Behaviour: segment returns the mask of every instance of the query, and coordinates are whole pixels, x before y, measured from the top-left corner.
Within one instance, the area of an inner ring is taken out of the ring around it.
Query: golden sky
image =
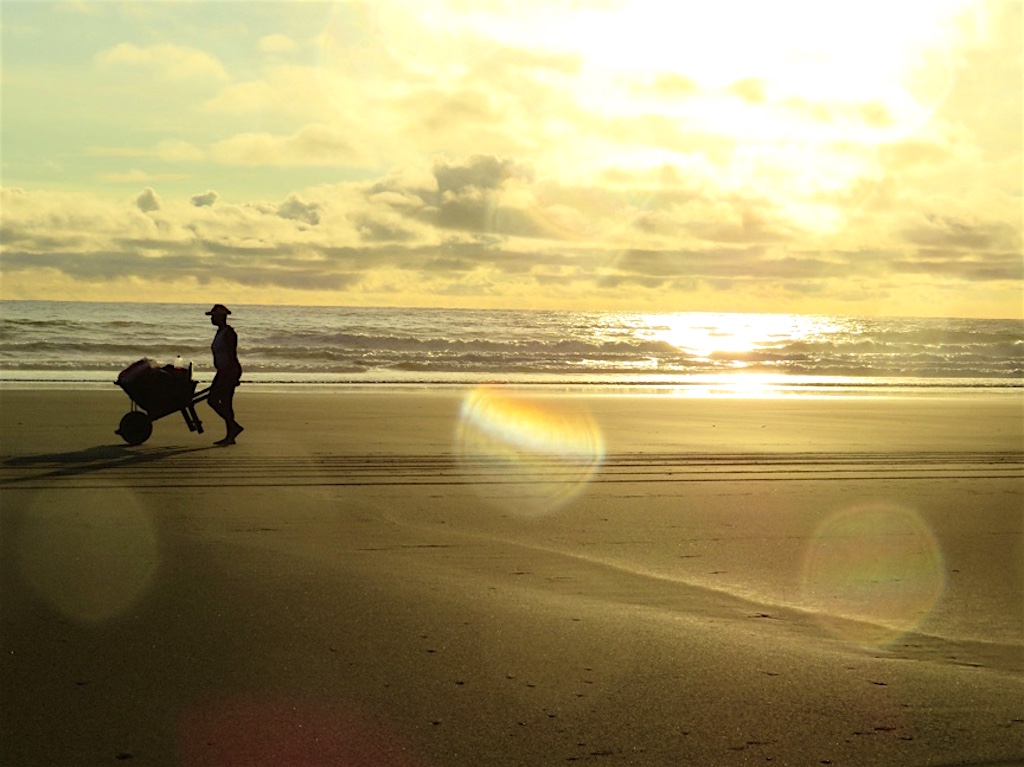
[[[224,2],[9,2],[0,6],[2,36],[0,297],[141,301],[769,312],[1024,317],[1022,238],[1022,0],[719,0],[400,0],[365,2]]]

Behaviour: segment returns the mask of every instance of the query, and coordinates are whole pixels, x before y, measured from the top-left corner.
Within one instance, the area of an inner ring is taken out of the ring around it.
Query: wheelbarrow
[[[144,357],[121,371],[115,383],[123,389],[131,400],[131,410],[122,417],[118,428],[115,432],[131,445],[139,445],[146,441],[152,433],[152,422],[179,411],[190,431],[203,434],[203,427],[195,409],[195,405],[209,398],[210,386],[197,392],[197,382],[192,379],[192,365],[160,365]]]

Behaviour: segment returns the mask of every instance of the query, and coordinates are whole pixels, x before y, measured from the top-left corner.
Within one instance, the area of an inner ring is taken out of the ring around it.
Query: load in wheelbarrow
[[[210,391],[209,387],[196,392],[197,382],[192,379],[192,365],[184,368],[184,364],[162,366],[144,357],[121,371],[116,382],[128,395],[131,401],[131,410],[122,417],[118,428],[115,432],[131,445],[139,445],[146,441],[152,433],[152,422],[175,412],[181,413],[190,431],[203,433],[203,426],[195,410],[195,405],[207,399]]]

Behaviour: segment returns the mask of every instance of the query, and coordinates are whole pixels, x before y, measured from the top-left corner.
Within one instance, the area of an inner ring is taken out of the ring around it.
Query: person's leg
[[[225,388],[224,394],[222,400],[222,416],[225,419],[227,428],[227,439],[233,443],[235,438],[243,431],[243,427],[234,419],[233,398],[236,386],[233,384]]]
[[[241,427],[234,421],[233,402],[234,385],[218,374],[211,385],[210,393],[208,397],[208,405],[225,421],[226,435],[224,439],[218,440],[215,444],[232,444],[236,435],[241,432]]]
[[[207,403],[217,414],[223,418],[223,405],[224,391],[223,380],[218,374],[214,379],[210,387]]]

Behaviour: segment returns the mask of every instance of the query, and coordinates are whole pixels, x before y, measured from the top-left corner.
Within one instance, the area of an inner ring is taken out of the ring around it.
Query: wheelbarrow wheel
[[[148,414],[140,411],[132,411],[123,416],[115,433],[119,435],[130,445],[140,445],[148,439],[152,432],[152,422]]]

